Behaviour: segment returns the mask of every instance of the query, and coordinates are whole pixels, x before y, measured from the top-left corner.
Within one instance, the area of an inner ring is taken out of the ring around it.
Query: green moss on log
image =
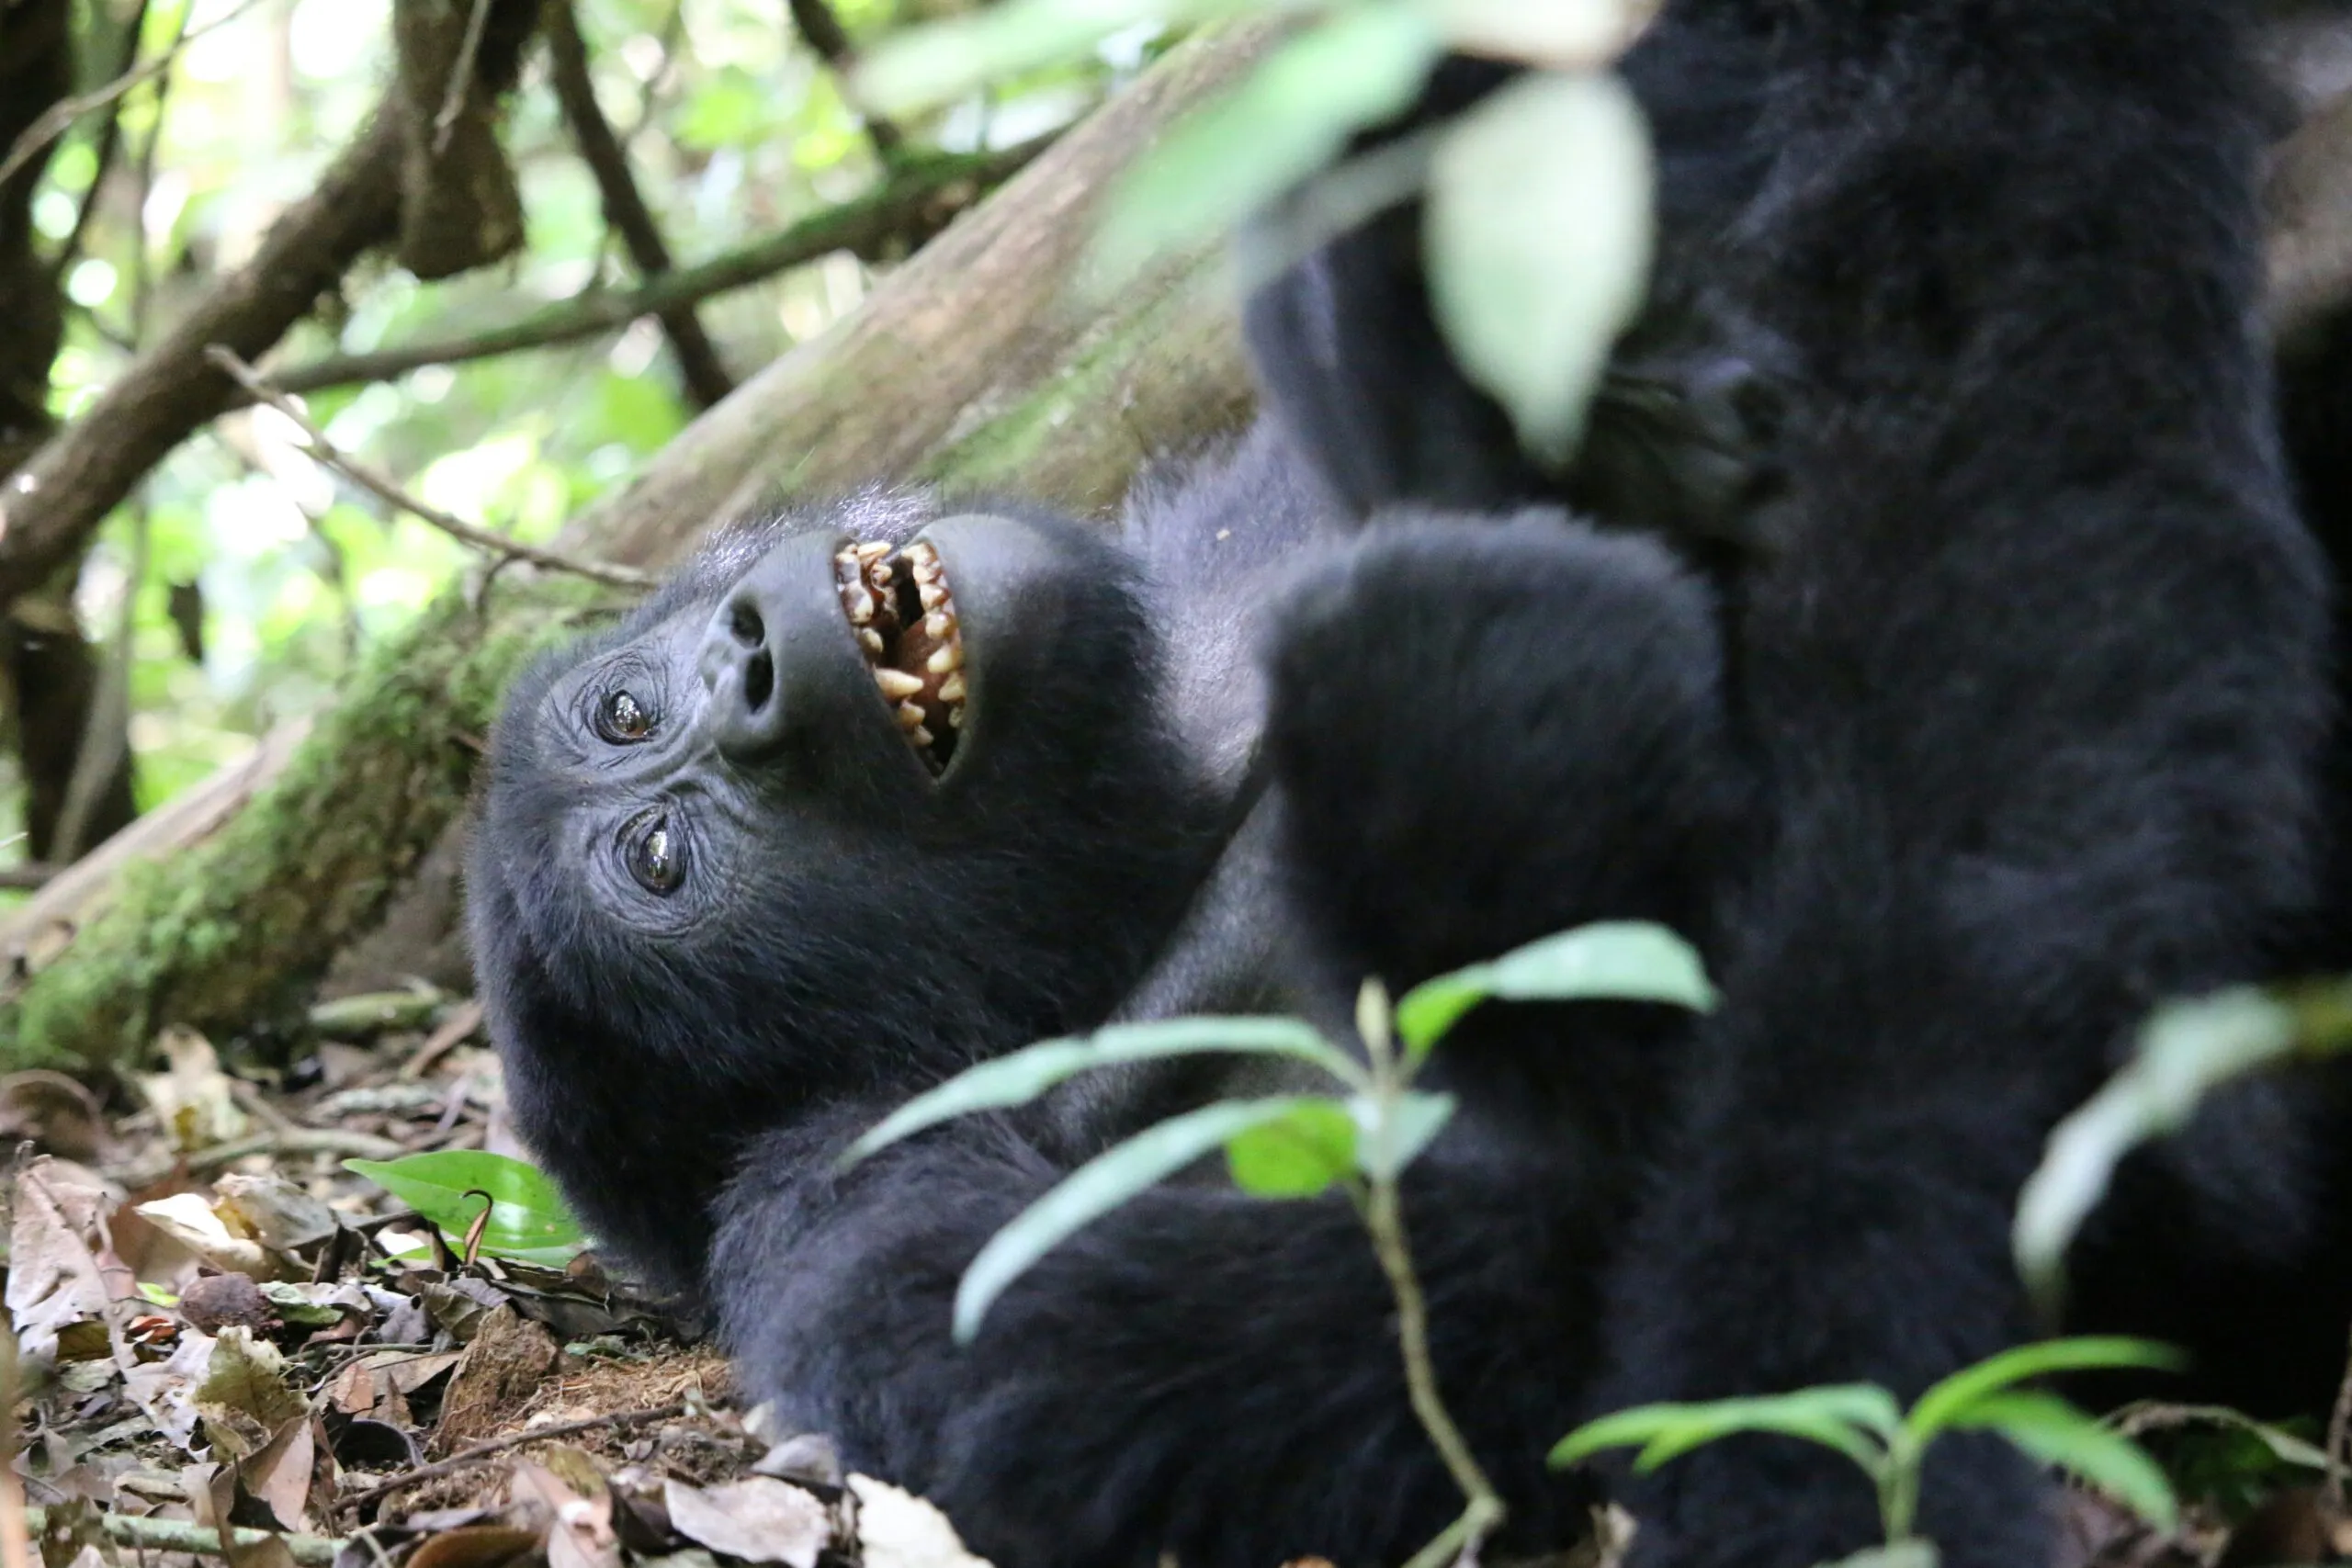
[[[322,716],[285,769],[211,837],[168,860],[130,867],[110,903],[76,934],[58,963],[31,973],[0,1008],[0,1065],[96,1064],[127,1060],[167,1022],[227,1032],[268,1021],[297,1002],[342,944],[372,926],[404,874],[456,818],[465,803],[484,735],[503,687],[536,651],[573,630],[603,598],[574,583],[499,587],[485,615],[450,594],[404,635],[387,641],[353,673],[345,700]]]

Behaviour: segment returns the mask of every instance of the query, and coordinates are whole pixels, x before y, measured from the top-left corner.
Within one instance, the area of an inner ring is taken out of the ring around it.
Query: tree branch
[[[531,546],[455,517],[415,498],[389,478],[338,449],[299,405],[229,351],[215,346],[207,355],[256,400],[270,406],[298,426],[309,439],[312,457],[391,506],[469,546],[508,559],[519,559],[613,586],[642,590],[653,585],[652,576],[635,569],[583,560]]]
[[[669,251],[632,175],[624,148],[596,102],[587,50],[573,6],[560,1],[548,6],[545,26],[549,43],[553,85],[574,141],[597,183],[606,224],[619,234],[639,271],[649,278],[670,272],[673,264]],[[678,361],[684,384],[697,408],[708,408],[733,389],[733,380],[691,306],[678,305],[657,314]]]
[[[588,290],[506,326],[469,336],[348,355],[331,356],[276,372],[272,379],[284,391],[300,394],[332,387],[388,379],[427,365],[452,364],[571,342],[763,279],[839,250],[871,258],[894,242],[915,246],[989,189],[1030,163],[1053,139],[1045,137],[1008,149],[976,154],[943,154],[903,163],[877,188],[699,265],[662,273],[631,291]]]
[[[845,100],[865,124],[869,137],[886,163],[895,157],[903,143],[903,134],[893,122],[871,112],[855,98],[853,83],[854,49],[842,27],[826,0],[788,0],[789,8],[799,35],[833,72]]]
[[[282,214],[246,266],[226,276],[104,391],[83,416],[55,434],[0,489],[0,603],[17,597],[69,556],[86,534],[189,432],[233,404],[235,385],[203,357],[207,347],[220,344],[244,358],[257,356],[277,341],[365,250],[391,237],[397,223],[401,135],[397,114],[383,107],[332,166],[311,195]]]

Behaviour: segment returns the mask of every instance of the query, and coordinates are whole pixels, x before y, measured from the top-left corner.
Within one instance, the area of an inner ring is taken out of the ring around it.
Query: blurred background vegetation
[[[322,706],[363,649],[409,624],[477,556],[341,481],[306,458],[292,423],[264,407],[204,423],[132,491],[45,592],[19,600],[9,623],[15,686],[0,716],[0,866],[24,884],[119,825],[127,804],[145,811],[253,750],[269,727]],[[49,272],[64,319],[44,391],[49,420],[71,421],[220,275],[246,261],[269,226],[360,132],[392,73],[391,0],[72,0],[74,95],[86,105],[25,193],[30,255]],[[876,188],[910,158],[1019,145],[1076,119],[1152,55],[1160,34],[1148,26],[1113,37],[1085,58],[1035,70],[908,124],[867,123],[845,99],[839,60],[889,30],[957,10],[949,0],[581,0],[572,12],[598,111],[675,266],[690,270]],[[549,344],[311,389],[305,401],[334,443],[443,510],[535,542],[628,475],[718,393],[845,313],[945,215],[925,210],[896,240],[828,254],[700,300],[701,364],[686,375],[664,323],[648,316]],[[273,374],[400,345],[452,343],[526,319],[535,309],[637,285],[644,266],[617,235],[560,85],[562,26],[558,47],[529,51],[502,132],[521,190],[524,243],[504,260],[424,283],[382,252],[371,253],[266,362]],[[59,764],[58,707],[68,707],[64,765],[119,718],[131,798],[100,806],[74,845],[55,845],[28,814],[28,792]],[[0,61],[0,97],[24,90]],[[96,104],[126,74],[137,84]],[[107,681],[128,699],[108,709]]]

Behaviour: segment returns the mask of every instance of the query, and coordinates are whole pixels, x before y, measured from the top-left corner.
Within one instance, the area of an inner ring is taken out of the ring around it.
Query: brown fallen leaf
[[[456,1528],[429,1536],[407,1557],[405,1568],[501,1568],[536,1551],[541,1540],[539,1532],[495,1524],[481,1524]]]
[[[583,1498],[547,1468],[522,1460],[513,1467],[515,1494],[541,1504],[552,1517],[545,1542],[548,1568],[621,1568],[618,1543],[612,1523],[612,1499],[600,1486],[593,1496]]]
[[[851,1474],[847,1483],[857,1499],[857,1536],[864,1568],[972,1568],[988,1562],[968,1551],[944,1514],[931,1503],[864,1474]]]
[[[97,1262],[98,1227],[114,1205],[110,1195],[93,1180],[76,1178],[71,1168],[44,1156],[25,1167],[17,1182],[5,1303],[17,1336],[20,1355],[40,1362],[55,1359],[59,1331],[77,1323],[102,1320],[110,1295]]]
[[[673,1527],[680,1533],[720,1553],[753,1562],[778,1562],[789,1568],[812,1568],[833,1536],[831,1509],[812,1494],[786,1482],[765,1476],[756,1476],[700,1489],[671,1479],[663,1488],[663,1503]]]
[[[249,1329],[232,1327],[217,1337],[204,1377],[193,1392],[195,1403],[218,1457],[238,1459],[259,1451],[288,1423],[308,1416],[307,1403],[288,1382],[285,1356],[273,1346],[255,1337]]]

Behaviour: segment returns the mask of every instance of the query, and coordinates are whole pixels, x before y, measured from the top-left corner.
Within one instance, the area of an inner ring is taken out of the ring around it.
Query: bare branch
[[[300,406],[231,351],[216,345],[206,355],[246,389],[257,400],[267,404],[297,425],[310,440],[312,457],[393,507],[468,545],[507,559],[517,559],[620,588],[649,589],[654,581],[649,574],[628,567],[581,560],[534,547],[467,522],[422,502],[390,479],[335,447]]]
[[[144,64],[90,92],[59,101],[17,138],[5,159],[0,159],[1,185],[85,114],[111,104],[142,82],[170,67],[187,44],[235,20],[260,4],[262,0],[243,0],[240,4],[201,27],[187,30],[173,47]]]
[[[834,73],[844,99],[861,118],[877,152],[888,161],[898,152],[903,143],[903,134],[894,123],[872,112],[857,100],[851,73],[854,62],[854,49],[843,28],[826,0],[788,0],[790,11],[800,36]]]
[[[560,1],[550,6],[544,24],[549,42],[553,85],[578,149],[596,181],[606,222],[622,239],[639,272],[649,277],[671,272],[673,264],[669,251],[632,175],[626,152],[596,101],[587,51],[572,5]],[[709,408],[733,389],[734,381],[690,305],[679,305],[657,316],[676,355],[686,390],[699,408]]]
[[[119,97],[108,106],[96,151],[95,170],[72,225],[51,265],[51,276],[62,276],[79,255],[88,225],[96,211],[120,141]],[[150,7],[150,0],[138,0],[134,12],[125,28],[119,77],[136,68],[141,39]],[[176,50],[184,39],[190,12],[183,11],[179,33],[166,52]]]
[[[840,250],[873,259],[892,244],[914,247],[983,194],[1029,163],[1054,139],[1048,135],[1012,148],[977,154],[942,154],[902,163],[877,188],[702,264],[661,274],[633,291],[587,290],[512,324],[462,338],[439,340],[364,354],[333,356],[288,367],[273,377],[280,389],[298,394],[342,385],[388,379],[427,365],[453,364],[572,342],[756,282]]]

